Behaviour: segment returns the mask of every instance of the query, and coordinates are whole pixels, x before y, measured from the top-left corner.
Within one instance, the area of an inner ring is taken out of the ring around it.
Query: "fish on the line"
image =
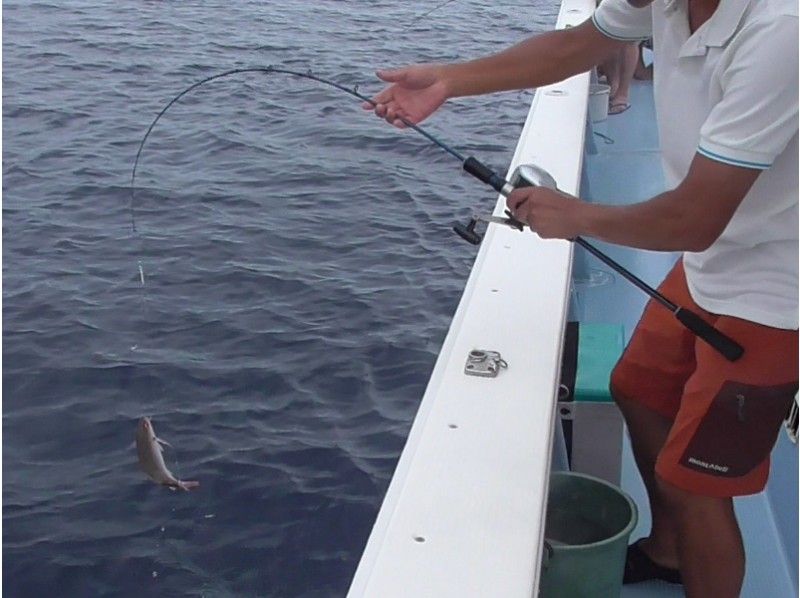
[[[179,489],[188,491],[199,486],[199,481],[180,481],[167,469],[162,452],[162,446],[172,446],[156,436],[151,422],[148,417],[142,417],[138,424],[136,434],[136,445],[140,467],[151,479],[174,490]]]

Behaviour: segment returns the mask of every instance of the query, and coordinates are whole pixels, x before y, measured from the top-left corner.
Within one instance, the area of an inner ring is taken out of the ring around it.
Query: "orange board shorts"
[[[637,402],[673,421],[666,441],[657,458],[656,472],[659,477],[689,493],[715,497],[729,497],[758,493],[765,487],[769,471],[769,456],[798,387],[798,332],[769,327],[734,317],[709,313],[698,306],[690,296],[682,263],[680,259],[658,289],[674,303],[693,311],[744,347],[744,356],[732,363],[685,328],[669,310],[650,300],[629,344],[611,375],[611,390],[615,398]]]

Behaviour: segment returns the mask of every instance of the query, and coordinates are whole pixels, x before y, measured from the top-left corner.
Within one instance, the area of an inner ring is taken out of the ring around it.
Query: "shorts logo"
[[[797,389],[795,383],[772,386],[760,386],[728,381],[723,383],[698,425],[679,461],[681,466],[712,476],[732,478],[745,476],[765,462],[776,440],[780,426]]]
[[[722,466],[717,464],[709,463],[697,459],[693,457],[688,457],[688,463],[709,470],[722,473],[726,473],[730,470],[728,466]]]

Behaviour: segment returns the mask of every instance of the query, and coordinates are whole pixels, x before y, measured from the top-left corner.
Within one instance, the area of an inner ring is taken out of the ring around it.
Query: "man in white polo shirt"
[[[536,36],[494,55],[464,63],[416,65],[377,73],[391,85],[375,97],[377,114],[396,126],[423,120],[449,98],[547,85],[594,67],[618,49],[621,43],[654,38],[654,90],[667,191],[647,201],[629,206],[590,204],[556,191],[538,187],[516,190],[508,197],[509,208],[543,238],[591,237],[642,249],[685,252],[659,289],[674,302],[693,310],[744,347],[744,356],[733,364],[687,332],[666,309],[649,303],[629,345],[612,376],[611,389],[626,419],[637,463],[648,490],[653,521],[650,536],[629,547],[624,580],[629,583],[655,578],[684,584],[688,597],[738,597],[744,574],[744,551],[731,497],[759,492],[766,485],[771,451],[782,420],[798,387],[798,24],[796,3],[782,0],[603,0],[593,17],[578,27]]]

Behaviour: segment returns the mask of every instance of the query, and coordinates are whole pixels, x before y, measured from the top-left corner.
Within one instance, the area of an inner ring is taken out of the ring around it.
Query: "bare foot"
[[[631,105],[625,100],[613,100],[609,102],[608,115],[615,115],[620,114],[624,112],[629,109]]]

